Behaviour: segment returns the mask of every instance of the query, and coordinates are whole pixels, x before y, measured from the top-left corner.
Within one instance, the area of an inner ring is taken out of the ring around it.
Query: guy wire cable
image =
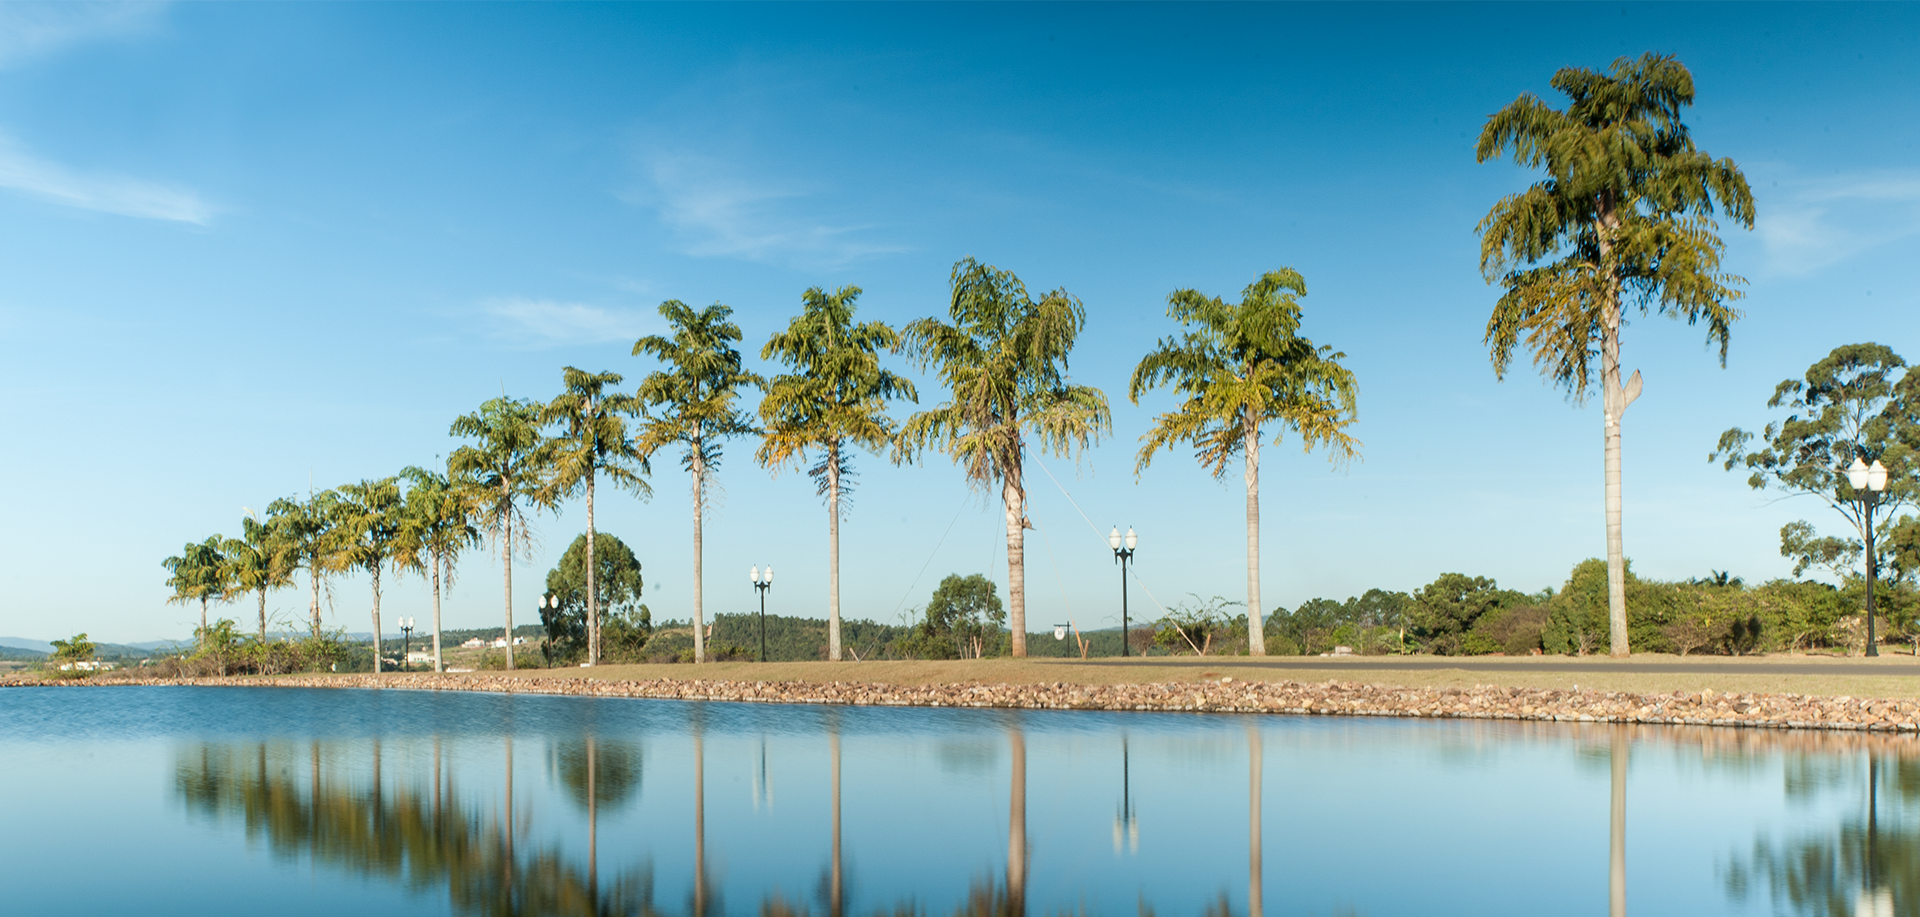
[[[911,596],[913,589],[937,555],[938,551],[956,523],[959,517],[964,511],[967,501],[971,498],[971,494],[966,494],[963,498],[959,508],[941,538],[904,594],[893,613],[896,617],[900,610]]]

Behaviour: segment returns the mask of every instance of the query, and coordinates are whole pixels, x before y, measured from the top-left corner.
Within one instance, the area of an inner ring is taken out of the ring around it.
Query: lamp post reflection
[[[1139,837],[1136,813],[1130,802],[1129,767],[1129,740],[1127,735],[1122,733],[1122,798],[1113,824],[1113,840],[1115,855],[1120,854],[1123,850],[1123,839],[1131,852],[1138,853]]]

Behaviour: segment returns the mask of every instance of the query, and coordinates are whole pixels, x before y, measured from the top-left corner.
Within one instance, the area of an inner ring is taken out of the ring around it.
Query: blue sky
[[[1133,475],[1136,440],[1168,398],[1125,401],[1127,375],[1168,324],[1164,298],[1183,286],[1231,297],[1265,270],[1292,265],[1308,278],[1306,335],[1344,351],[1358,379],[1364,460],[1341,470],[1285,441],[1265,451],[1263,583],[1268,608],[1472,572],[1527,591],[1560,584],[1575,561],[1603,553],[1600,417],[1524,369],[1497,383],[1480,340],[1495,294],[1479,276],[1474,226],[1498,197],[1532,180],[1506,162],[1476,164],[1472,144],[1485,117],[1566,65],[1595,67],[1652,49],[1680,56],[1699,90],[1689,121],[1702,148],[1742,165],[1761,214],[1754,232],[1725,227],[1728,268],[1750,280],[1724,371],[1696,328],[1650,316],[1627,328],[1623,358],[1648,384],[1624,423],[1626,548],[1640,574],[1677,579],[1721,568],[1754,580],[1786,575],[1777,528],[1795,517],[1831,525],[1820,504],[1761,495],[1705,460],[1720,430],[1762,424],[1771,388],[1840,344],[1877,339],[1912,357],[1917,298],[1905,275],[1920,247],[1919,11],[1908,5],[539,5],[204,5],[0,6],[0,381],[6,442],[0,634],[133,640],[188,636],[195,610],[167,605],[160,559],[280,497],[436,462],[450,450],[450,420],[496,394],[550,398],[564,364],[640,377],[653,366],[628,354],[664,299],[734,306],[753,355],[813,286],[861,285],[861,315],[897,323],[944,311],[949,267],[968,254],[1081,297],[1090,317],[1071,370],[1114,400],[1116,435],[1078,462],[1049,459],[1031,473],[1030,622],[1117,625],[1117,573],[1092,524],[1139,529],[1139,578],[1160,602],[1245,592],[1239,469],[1218,483],[1178,452]],[[997,505],[970,494],[952,463],[936,455],[905,469],[867,459],[843,537],[846,615],[897,622],[948,572],[1005,574]],[[745,440],[730,445],[707,545],[709,611],[747,611],[749,563],[778,568],[769,611],[825,612],[825,512],[802,474],[768,475]],[[653,501],[603,498],[600,523],[641,555],[655,616],[685,617],[690,599],[690,501],[672,460],[659,462]],[[449,627],[500,622],[499,561],[474,554],[446,606]],[[520,619],[585,512],[542,518],[537,556],[516,566]],[[366,629],[367,583],[336,580],[330,623]],[[386,614],[426,614],[424,585],[388,579]],[[304,593],[274,595],[274,614],[298,615]]]

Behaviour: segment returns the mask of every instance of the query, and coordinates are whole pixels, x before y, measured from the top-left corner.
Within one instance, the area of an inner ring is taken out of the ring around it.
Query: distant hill
[[[38,661],[45,658],[47,654],[35,651],[9,646],[0,645],[0,661]]]
[[[53,648],[49,642],[17,637],[0,637],[0,647],[27,650],[43,654],[51,653]]]

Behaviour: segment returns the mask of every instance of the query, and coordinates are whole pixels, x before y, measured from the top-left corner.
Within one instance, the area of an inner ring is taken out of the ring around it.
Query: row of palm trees
[[[1024,462],[1029,448],[1069,457],[1112,433],[1105,393],[1068,376],[1069,355],[1086,321],[1082,301],[1060,288],[1034,297],[1013,273],[966,258],[952,268],[948,319],[921,318],[897,330],[881,322],[855,322],[858,287],[807,290],[800,313],[760,351],[789,370],[768,380],[744,369],[730,307],[661,304],[671,334],[642,337],[632,351],[660,362],[631,395],[614,391],[622,376],[565,368],[565,391],[550,404],[499,397],[453,423],[453,434],[473,441],[453,452],[444,475],[408,468],[404,497],[394,477],[273,505],[264,519],[247,518],[240,539],[210,539],[167,561],[180,602],[258,594],[264,635],[265,594],[303,568],[309,571],[316,630],[321,577],[357,568],[372,575],[377,640],[380,568],[433,571],[437,647],[439,580],[484,528],[500,544],[511,640],[513,547],[527,510],[584,494],[590,533],[600,478],[646,497],[651,457],[672,446],[690,477],[693,506],[694,659],[703,662],[702,531],[709,490],[727,439],[758,435],[757,461],[772,470],[804,466],[825,499],[829,516],[829,659],[841,659],[838,527],[856,450],[904,463],[931,449],[948,453],[974,487],[999,490],[1005,511],[1011,652],[1026,655],[1023,535],[1026,528]],[[1621,381],[1620,332],[1630,305],[1704,324],[1724,359],[1740,278],[1721,272],[1716,210],[1751,228],[1752,194],[1736,165],[1697,151],[1679,113],[1694,100],[1691,74],[1670,56],[1617,60],[1609,73],[1565,67],[1551,81],[1571,102],[1558,110],[1527,93],[1487,120],[1476,151],[1481,161],[1506,155],[1548,177],[1496,203],[1479,227],[1485,278],[1504,288],[1484,336],[1497,375],[1504,376],[1516,346],[1532,351],[1537,366],[1578,400],[1598,381],[1604,404],[1611,652],[1628,653],[1620,515],[1620,416],[1641,391],[1640,374]],[[1259,596],[1259,449],[1291,428],[1307,451],[1324,448],[1336,463],[1355,457],[1356,384],[1340,353],[1299,336],[1304,277],[1285,268],[1262,275],[1233,304],[1186,289],[1168,297],[1178,334],[1159,340],[1131,374],[1129,398],[1168,386],[1179,398],[1142,439],[1136,470],[1143,470],[1162,446],[1191,445],[1199,462],[1220,477],[1238,456],[1246,477],[1248,609],[1264,609]],[[880,366],[883,350],[935,372],[949,398],[898,423],[887,413],[893,400],[919,401],[912,382]],[[588,661],[601,658],[592,538],[588,537]],[[1263,614],[1249,614],[1251,653],[1264,656]],[[756,417],[739,406],[749,387],[763,392]]]
[[[1012,651],[1025,656],[1024,555],[1026,452],[1033,448],[1068,457],[1111,433],[1109,402],[1099,389],[1070,381],[1067,360],[1085,321],[1085,305],[1063,289],[1033,296],[1015,274],[967,258],[952,269],[949,317],[914,320],[901,329],[856,318],[859,287],[805,291],[801,312],[765,342],[760,354],[789,370],[766,379],[743,368],[740,329],[723,303],[698,309],[670,300],[658,308],[671,333],[640,338],[632,352],[659,362],[631,394],[618,391],[621,374],[564,368],[564,391],[548,402],[496,397],[453,422],[450,433],[467,441],[452,452],[444,472],[420,468],[271,504],[263,516],[247,515],[239,538],[212,537],[165,561],[176,603],[200,602],[204,629],[207,603],[255,597],[265,640],[267,593],[307,571],[312,629],[320,631],[320,594],[327,576],[352,571],[369,574],[377,661],[382,570],[430,578],[437,668],[442,585],[452,581],[457,557],[492,536],[503,564],[507,639],[512,629],[512,560],[525,539],[529,513],[583,496],[590,533],[601,482],[650,497],[651,459],[665,449],[677,453],[690,482],[694,507],[692,617],[695,661],[706,660],[701,575],[707,497],[728,439],[758,436],[757,462],[773,471],[805,467],[827,505],[829,534],[828,657],[842,659],[839,553],[840,510],[851,487],[855,450],[904,463],[931,449],[948,453],[975,487],[999,490],[1006,512]],[[1304,278],[1283,269],[1262,276],[1233,304],[1186,289],[1169,298],[1182,333],[1158,342],[1132,375],[1130,396],[1169,385],[1182,397],[1176,409],[1159,416],[1139,455],[1142,469],[1162,446],[1191,442],[1203,464],[1222,475],[1234,455],[1246,455],[1250,603],[1258,606],[1258,449],[1273,429],[1294,429],[1309,449],[1329,444],[1339,459],[1354,456],[1357,443],[1342,430],[1354,420],[1356,389],[1338,354],[1299,336]],[[912,381],[881,364],[889,352],[935,372],[950,392],[948,400],[897,422],[888,411],[894,401],[919,399]],[[588,537],[588,663],[602,659],[593,543]],[[753,415],[739,403],[750,388],[763,394]],[[1257,622],[1252,650],[1265,653]]]

